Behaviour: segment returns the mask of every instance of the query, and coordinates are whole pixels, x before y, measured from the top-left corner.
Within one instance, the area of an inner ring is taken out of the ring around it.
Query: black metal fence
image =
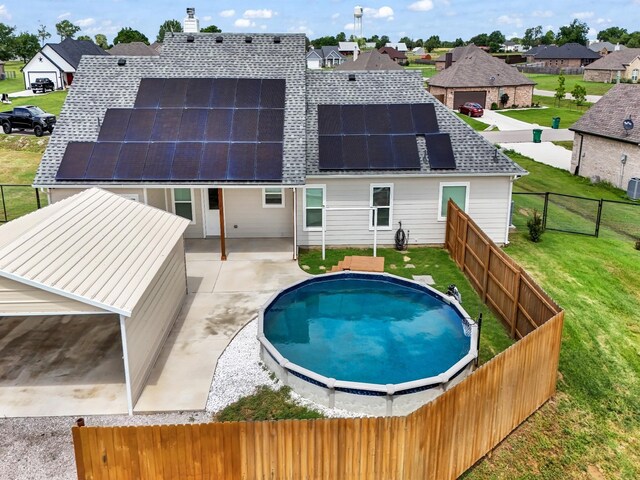
[[[46,205],[46,198],[41,198],[39,190],[27,184],[0,184],[0,223],[4,223],[36,210]]]
[[[606,199],[599,199],[549,192],[513,192],[514,207],[512,217],[512,223],[519,228],[527,228],[526,222],[533,216],[533,211],[537,210],[543,217],[543,227],[547,230],[586,235],[597,237],[601,236],[603,227],[607,229],[607,234],[620,235],[633,239],[640,239],[640,202],[629,202]]]

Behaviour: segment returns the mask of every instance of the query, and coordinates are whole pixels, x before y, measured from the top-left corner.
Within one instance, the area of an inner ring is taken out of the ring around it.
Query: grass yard
[[[429,78],[433,76],[437,73],[435,65],[431,65],[415,64],[415,63],[405,67],[405,69],[412,70],[421,70],[423,78]]]
[[[560,128],[568,128],[580,118],[584,112],[561,107],[551,107],[547,108],[518,110],[501,110],[497,113],[522,121],[543,126],[551,126],[553,117],[557,116],[561,118],[560,123]]]
[[[582,75],[564,75],[565,79],[565,88],[566,92],[571,92],[576,84],[581,85],[585,87],[588,95],[605,95],[614,84],[609,83],[591,82],[586,82],[582,80]],[[524,75],[538,83],[534,88],[541,90],[555,91],[558,85],[558,79],[559,75],[547,74],[535,74],[525,73]]]
[[[5,72],[10,74],[14,73],[16,78],[7,78],[4,80],[0,81],[0,93],[12,93],[25,90],[24,85],[24,76],[20,69],[25,65],[22,61],[9,61],[4,64]]]
[[[573,141],[552,141],[552,143],[558,146],[560,146],[570,151],[574,150],[573,149]]]
[[[27,105],[33,105],[38,106],[48,113],[51,113],[57,116],[59,115],[63,104],[68,92],[64,90],[26,97],[11,98],[12,103],[9,105],[2,104],[2,110],[11,110],[13,107]]]
[[[467,115],[463,115],[458,112],[455,112],[456,115],[466,123],[470,125],[474,130],[479,131],[483,131],[485,130],[490,126],[486,124]],[[499,129],[495,128],[491,131],[499,131]]]

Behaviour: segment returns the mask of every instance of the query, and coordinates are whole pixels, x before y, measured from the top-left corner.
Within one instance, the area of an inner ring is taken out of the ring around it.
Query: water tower
[[[363,27],[362,23],[363,11],[363,7],[357,5],[354,9],[354,36],[358,39],[363,37]]]

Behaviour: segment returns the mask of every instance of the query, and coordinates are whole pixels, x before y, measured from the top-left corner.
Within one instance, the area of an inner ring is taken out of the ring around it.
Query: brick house
[[[476,51],[482,51],[480,48],[473,44],[463,46],[455,47],[445,54],[440,56],[434,61],[437,71],[445,70],[446,66],[446,59],[447,55],[451,54],[450,58],[451,63],[453,64],[461,58],[468,56],[471,52]]]
[[[500,104],[500,97],[506,93],[509,97],[508,106],[514,104],[522,106],[531,104],[535,82],[520,73],[513,67],[475,47],[465,56],[460,58],[450,67],[440,72],[428,80],[430,93],[440,100],[448,107],[453,109],[466,102],[477,102],[485,108],[490,108],[492,103]]]
[[[629,80],[633,82],[638,82],[640,70],[640,48],[629,48],[612,52],[600,59],[585,67],[583,78],[586,81],[601,82],[615,82],[619,75],[621,79]]]
[[[573,173],[586,177],[598,176],[602,180],[607,181],[620,188],[626,189],[629,181],[633,177],[640,177],[640,122],[634,126],[633,121],[637,111],[637,106],[640,102],[640,86],[629,84],[619,84],[615,86],[581,117],[570,129],[576,132],[572,156],[571,166]]]
[[[572,68],[578,68],[588,65],[601,58],[600,54],[591,50],[583,45],[576,43],[569,43],[559,46],[551,45],[540,49],[533,57],[533,61],[537,63],[543,63],[545,67]],[[530,52],[526,53],[528,63],[529,62]]]
[[[396,63],[400,65],[405,65],[408,63],[408,59],[406,55],[402,52],[392,47],[386,46],[379,49],[380,53],[388,55],[388,57]]]

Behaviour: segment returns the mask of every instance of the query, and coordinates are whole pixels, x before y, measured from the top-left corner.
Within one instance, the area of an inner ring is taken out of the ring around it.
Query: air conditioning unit
[[[628,186],[627,195],[633,200],[635,200],[640,199],[640,177],[632,177],[629,182]]]

